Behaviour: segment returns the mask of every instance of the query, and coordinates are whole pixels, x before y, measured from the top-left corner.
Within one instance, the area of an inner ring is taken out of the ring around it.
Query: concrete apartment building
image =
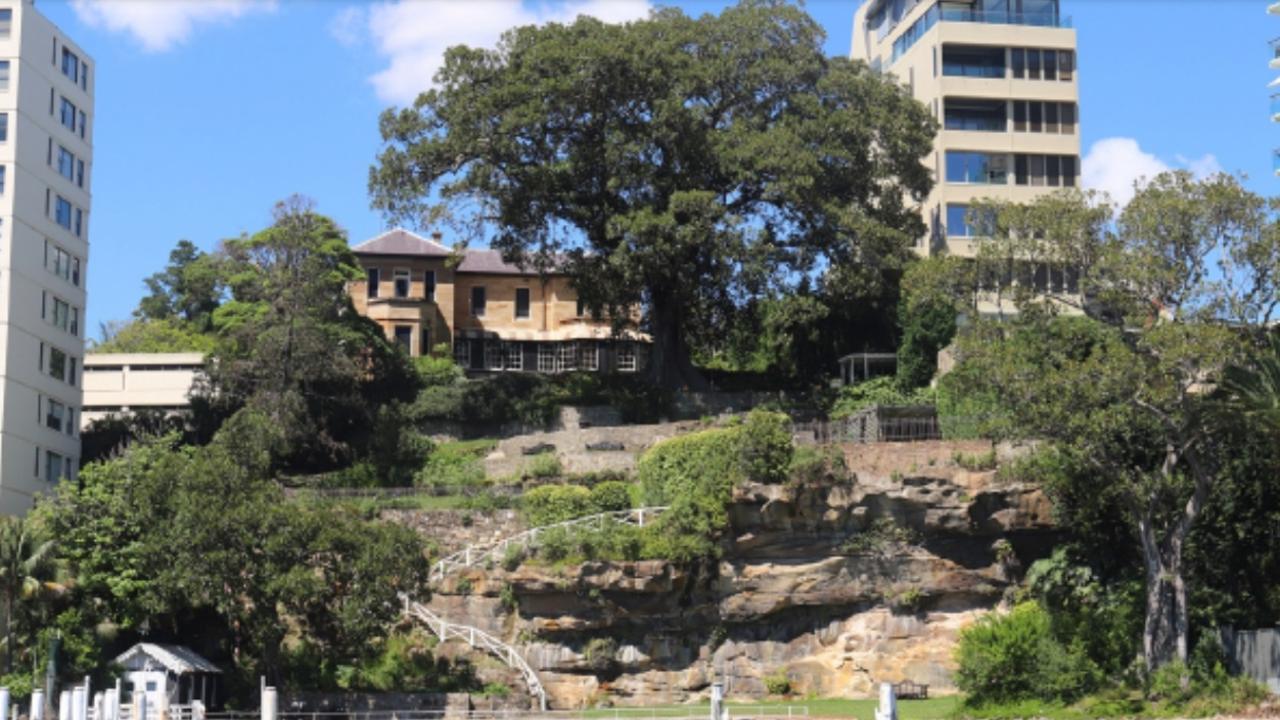
[[[933,168],[937,184],[921,209],[929,232],[917,241],[916,251],[922,255],[945,253],[966,258],[974,255],[976,238],[965,217],[970,203],[977,198],[997,198],[1024,203],[1043,193],[1078,185],[1080,172],[1079,98],[1075,32],[1060,12],[1058,0],[866,0],[854,16],[852,57],[893,76],[908,87],[913,96],[932,110],[941,127],[927,162]],[[1038,268],[1036,281],[1059,286],[1073,282],[1072,275],[1059,268]]]
[[[190,393],[204,364],[204,356],[200,353],[148,353],[116,354],[87,354],[84,361],[83,384],[84,397],[79,426],[84,429],[95,420],[111,416],[141,411],[184,413],[190,410]]]
[[[428,239],[402,229],[394,229],[352,248],[367,276],[352,284],[350,290],[356,310],[377,322],[391,339],[399,344],[412,356],[424,355],[440,343],[450,346],[458,363],[472,372],[533,372],[602,371],[635,372],[643,366],[646,336],[632,331],[616,339],[608,322],[590,318],[565,275],[553,270],[545,274],[505,262],[496,250],[466,250],[459,255],[441,243],[438,235]]]
[[[37,11],[31,0],[0,0],[0,514],[24,513],[38,493],[47,492],[57,480],[74,477],[80,452],[79,423],[89,221],[96,66],[86,53]]]

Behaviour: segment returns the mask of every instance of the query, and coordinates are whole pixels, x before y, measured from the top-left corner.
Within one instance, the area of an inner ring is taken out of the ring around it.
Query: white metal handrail
[[[554,529],[587,526],[594,524],[600,527],[609,521],[641,527],[667,510],[668,506],[654,506],[595,514],[535,528],[489,543],[469,544],[463,549],[445,557],[433,564],[430,576],[431,581],[438,581],[457,570],[482,566],[492,562],[501,562],[510,547],[525,548],[536,545],[538,536]]]
[[[540,710],[545,711],[547,707],[546,691],[537,675],[521,654],[514,648],[479,628],[449,622],[432,611],[420,602],[412,601],[405,598],[405,614],[421,621],[443,642],[453,639],[462,640],[472,647],[486,651],[520,673],[528,686],[531,694],[538,700]]]

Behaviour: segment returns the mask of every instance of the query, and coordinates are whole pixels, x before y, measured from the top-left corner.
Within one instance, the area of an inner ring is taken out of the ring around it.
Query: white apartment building
[[[965,219],[969,204],[978,198],[997,198],[1024,203],[1056,188],[1077,186],[1080,174],[1080,148],[1076,35],[1055,0],[866,0],[854,15],[852,57],[893,76],[908,87],[913,96],[932,110],[941,127],[927,162],[934,170],[936,185],[921,209],[930,232],[917,241],[916,251],[922,255],[942,253],[972,258],[977,238]],[[1036,268],[1036,282],[1064,288],[1074,283],[1074,274],[1059,268]]]
[[[84,398],[80,421],[81,429],[98,419],[142,411],[183,414],[190,410],[189,396],[204,365],[204,356],[200,353],[161,353],[105,354],[91,353],[85,357],[83,379]]]
[[[0,0],[0,514],[25,513],[38,493],[47,492],[60,479],[74,477],[80,451],[78,420],[81,404],[81,380],[92,158],[93,94],[96,66],[84,51],[37,11],[31,0]]]

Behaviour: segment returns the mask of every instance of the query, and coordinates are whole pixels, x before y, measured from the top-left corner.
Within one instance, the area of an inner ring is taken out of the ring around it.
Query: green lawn
[[[874,699],[812,699],[789,701],[772,701],[757,703],[728,703],[733,716],[748,716],[757,711],[762,718],[786,718],[790,709],[792,717],[854,718],[861,720],[872,720],[878,701]],[[690,705],[674,705],[644,708],[602,708],[581,711],[581,717],[588,720],[607,720],[611,718],[622,720],[643,720],[647,718],[661,718],[688,717],[708,712],[706,703]],[[959,696],[945,696],[924,700],[899,700],[898,707],[900,720],[942,720],[950,717],[960,702]]]

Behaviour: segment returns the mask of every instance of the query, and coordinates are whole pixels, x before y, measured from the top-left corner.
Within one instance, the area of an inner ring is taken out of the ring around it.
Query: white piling
[[[97,691],[93,697],[93,720],[104,720],[105,697],[103,691]]]
[[[205,704],[200,700],[193,700],[191,704],[191,720],[205,720],[206,714]]]
[[[71,720],[87,720],[87,707],[85,695],[86,690],[86,686],[77,686],[72,690],[71,705]]]
[[[72,696],[71,692],[67,690],[62,690],[59,695],[58,712],[59,720],[72,720]]]
[[[101,694],[103,698],[102,707],[102,720],[118,720],[114,712],[114,705],[113,696],[115,691],[114,688],[110,688]]]
[[[121,716],[122,694],[122,683],[121,679],[117,678],[113,690],[112,720],[126,720]]]
[[[135,692],[133,709],[134,711],[134,716],[133,720],[147,720],[147,694],[144,692]]]
[[[30,720],[44,720],[44,691],[39,689],[33,689],[31,697],[31,701]]]
[[[157,708],[157,715],[160,720],[168,720],[170,714],[169,699],[167,689],[163,689],[158,694],[158,699],[156,704]]]
[[[723,720],[723,712],[724,714],[723,702],[724,696],[722,683],[718,682],[714,682],[711,686],[710,711],[710,720]]]
[[[879,704],[875,714],[875,720],[897,720],[896,698],[892,684],[887,682],[880,685]]]
[[[0,720],[9,720],[10,698],[10,690],[6,687],[0,687]]]
[[[277,720],[278,714],[278,696],[276,688],[268,685],[261,690],[261,703],[260,707],[261,715],[261,720]]]

